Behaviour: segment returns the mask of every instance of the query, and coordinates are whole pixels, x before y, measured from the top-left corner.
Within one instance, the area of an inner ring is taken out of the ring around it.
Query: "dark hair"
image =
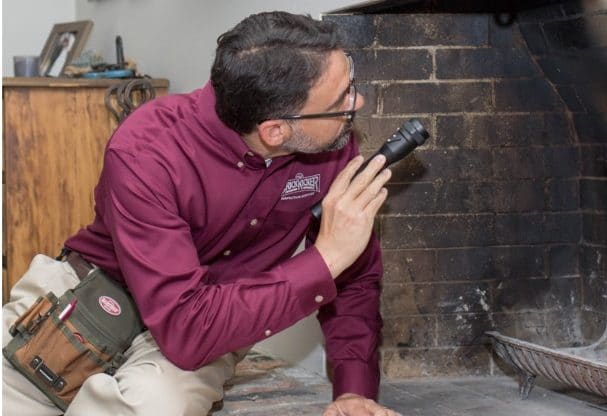
[[[329,53],[342,47],[340,35],[334,23],[327,21],[318,21],[303,15],[296,15],[284,12],[266,12],[249,16],[232,29],[219,37],[215,59],[211,72],[211,82],[216,94],[216,111],[221,120],[228,126],[241,134],[250,133],[259,122],[296,112],[302,108],[306,101],[310,89],[322,74],[327,65]]]

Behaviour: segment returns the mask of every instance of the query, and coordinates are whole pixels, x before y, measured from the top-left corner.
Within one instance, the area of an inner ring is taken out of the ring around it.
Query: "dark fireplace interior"
[[[394,1],[369,3],[364,6],[336,11],[323,18],[337,22],[343,29],[356,66],[357,83],[366,99],[366,106],[357,117],[363,154],[372,154],[405,119],[419,118],[432,136],[424,145],[393,167],[389,199],[378,218],[378,229],[384,251],[385,270],[382,309],[385,322],[382,349],[382,368],[388,377],[487,375],[503,372],[482,334],[491,330],[553,348],[584,346],[597,340],[605,330],[607,311],[607,1]]]

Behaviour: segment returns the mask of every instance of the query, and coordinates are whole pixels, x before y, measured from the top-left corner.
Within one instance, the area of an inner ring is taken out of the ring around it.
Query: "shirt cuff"
[[[334,400],[341,395],[347,393],[357,394],[373,400],[377,400],[379,385],[379,370],[377,362],[369,363],[353,360],[339,362],[333,369],[333,398]]]
[[[335,283],[325,262],[315,246],[311,246],[299,254],[291,258],[282,264],[283,271],[293,290],[295,297],[299,301],[300,307],[306,316],[317,310],[321,306],[334,300],[337,294]]]

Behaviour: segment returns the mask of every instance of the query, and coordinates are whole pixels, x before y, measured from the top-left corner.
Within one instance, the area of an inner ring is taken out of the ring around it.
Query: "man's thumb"
[[[332,405],[328,407],[323,414],[323,416],[339,416],[337,409]]]

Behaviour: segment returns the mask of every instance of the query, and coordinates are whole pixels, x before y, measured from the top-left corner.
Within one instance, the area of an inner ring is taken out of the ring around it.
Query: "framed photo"
[[[45,43],[40,56],[40,65],[39,70],[40,76],[45,76],[58,77],[62,75],[66,65],[70,63],[72,59],[78,56],[84,47],[93,26],[93,22],[88,19],[83,21],[79,21],[55,24]]]

